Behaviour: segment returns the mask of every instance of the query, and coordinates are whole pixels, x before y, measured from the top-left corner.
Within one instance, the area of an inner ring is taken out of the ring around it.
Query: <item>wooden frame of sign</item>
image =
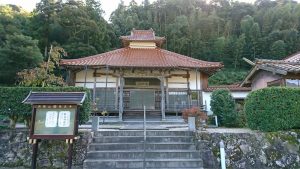
[[[38,142],[42,139],[65,139],[68,146],[68,169],[71,169],[72,165],[72,152],[74,140],[75,140],[78,133],[78,126],[79,106],[83,104],[86,96],[85,92],[30,92],[23,102],[23,103],[32,105],[32,114],[29,137],[29,142],[32,146],[33,152],[31,165],[32,169],[36,169],[37,157],[38,146]]]
[[[32,122],[30,128],[30,139],[74,139],[78,133],[78,106],[76,105],[69,105],[65,104],[63,105],[55,104],[47,105],[43,104],[45,105],[33,105],[32,108],[33,109],[32,114],[32,119],[31,117]],[[66,119],[65,120],[69,124],[61,124],[63,120],[60,119],[63,118],[61,114],[65,115],[68,114]]]

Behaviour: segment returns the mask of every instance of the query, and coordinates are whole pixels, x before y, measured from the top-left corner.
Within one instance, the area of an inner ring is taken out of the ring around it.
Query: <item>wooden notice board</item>
[[[31,132],[31,138],[36,139],[72,139],[75,137],[77,124],[77,106],[75,105],[35,105],[34,108],[33,116],[32,120],[33,120]]]

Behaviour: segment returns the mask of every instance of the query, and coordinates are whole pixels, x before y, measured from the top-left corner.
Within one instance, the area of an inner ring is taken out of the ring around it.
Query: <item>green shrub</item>
[[[89,90],[85,88],[79,87],[47,87],[43,88],[37,87],[0,87],[0,114],[3,115],[8,116],[11,120],[12,122],[11,126],[14,127],[17,120],[21,118],[27,121],[28,122],[29,121],[31,117],[31,113],[32,109],[30,105],[24,104],[22,102],[26,97],[29,93],[31,91],[35,92],[39,91],[50,92],[86,92],[87,96],[85,101],[81,107],[80,109],[79,118],[79,123],[81,124],[87,121],[88,121],[89,116],[91,111],[91,99]]]
[[[220,90],[216,90],[212,93],[210,106],[211,104],[211,110],[212,110],[214,114],[218,116],[219,124],[222,126],[230,127],[234,127],[238,126],[237,118],[237,114],[235,110],[235,103],[233,98],[231,95],[229,90],[221,89]]]
[[[237,115],[238,127],[247,127],[246,114],[245,116],[244,107],[244,100],[236,100],[235,103],[235,110],[237,113]]]
[[[256,129],[264,131],[275,131],[296,128],[300,128],[300,105],[299,101],[300,95],[300,88],[287,88],[275,87],[273,88],[266,88],[255,91],[250,93],[247,97],[245,103],[245,110],[248,126],[252,129]]]

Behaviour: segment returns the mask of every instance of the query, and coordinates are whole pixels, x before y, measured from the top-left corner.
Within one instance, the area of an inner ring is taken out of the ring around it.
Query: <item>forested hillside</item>
[[[198,59],[223,62],[225,66],[225,71],[221,72],[211,78],[211,84],[228,84],[240,81],[250,67],[242,60],[243,56],[249,59],[261,58],[280,59],[299,50],[300,34],[300,4],[294,1],[282,0],[273,1],[267,0],[259,0],[252,4],[222,0],[213,0],[209,2],[202,0],[158,0],[151,4],[146,0],[140,6],[133,0],[128,7],[121,1],[117,9],[111,14],[110,21],[106,21],[102,16],[101,1],[93,0],[68,0],[63,2],[54,0],[41,0],[31,14],[18,7],[12,5],[0,6],[0,83],[16,84],[16,73],[26,68],[34,68],[43,61],[47,60],[51,45],[61,47],[69,54],[63,58],[77,58],[107,51],[120,47],[119,36],[129,34],[132,28],[141,29],[153,28],[158,36],[165,36],[167,41],[163,48]]]

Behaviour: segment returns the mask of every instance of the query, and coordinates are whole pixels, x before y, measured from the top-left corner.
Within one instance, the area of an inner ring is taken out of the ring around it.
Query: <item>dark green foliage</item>
[[[146,29],[153,28],[157,36],[164,36],[167,40],[163,47],[169,50],[195,58],[210,61],[220,61],[224,63],[225,67],[238,72],[249,69],[249,65],[242,60],[243,56],[253,61],[255,58],[280,59],[300,50],[300,21],[300,4],[294,1],[280,1],[260,0],[253,4],[241,2],[234,2],[227,0],[216,0],[212,2],[197,0],[168,0],[146,1],[140,5],[132,0],[127,7],[122,0],[118,7],[110,16],[110,22],[104,20],[101,5],[98,0],[69,1],[45,0],[40,0],[35,9],[30,15],[18,7],[11,5],[0,6],[0,49],[7,43],[7,37],[15,34],[29,36],[34,40],[38,40],[38,46],[46,59],[51,45],[55,43],[59,46],[64,48],[69,55],[64,58],[77,58],[104,52],[121,47],[119,36],[128,35],[132,29]],[[239,82],[241,78],[239,73],[231,75],[225,71],[221,78],[211,78],[211,84],[227,84]],[[11,85],[15,83],[13,74],[10,81],[4,80]],[[0,74],[5,74],[6,70],[0,70]]]
[[[238,127],[247,127],[246,115],[244,109],[244,100],[235,100],[235,111],[236,111],[238,115],[237,120]]]
[[[31,37],[26,36],[19,34],[15,34],[13,35],[8,35],[6,40],[4,44],[0,49],[0,83],[12,83],[17,79],[13,78],[16,77],[16,73],[26,68],[32,68],[36,66],[41,62],[43,58],[41,53],[37,45],[37,41],[32,39]]]
[[[247,74],[247,71],[243,70],[231,69],[225,69],[216,73],[210,77],[209,78],[209,85],[227,85],[243,81],[243,80]]]
[[[97,50],[92,46],[80,42],[76,42],[74,43],[70,43],[66,45],[65,45],[62,47],[66,50],[64,51],[68,51],[68,56],[65,57],[69,59],[79,58],[85,56],[89,56],[93,55],[98,54]]]
[[[223,89],[219,89],[221,90],[216,90],[212,93],[211,98],[211,104],[210,102],[211,110],[212,110],[214,114],[218,116],[219,124],[222,126],[230,127],[234,127],[238,126],[237,116],[238,116],[235,110],[235,103],[233,98],[230,93],[230,91]]]
[[[264,131],[274,131],[290,129],[295,128],[300,128],[300,106],[299,102],[300,94],[300,89],[296,88],[265,88],[250,93],[247,97],[245,103],[245,110],[248,126],[252,129],[256,129]]]
[[[13,84],[16,79],[16,73],[21,70],[27,68],[32,68],[42,61],[42,56],[39,48],[38,47],[38,41],[33,39],[32,37],[28,36],[29,13],[18,7],[13,5],[9,5],[3,6],[0,5],[0,84]]]
[[[24,104],[22,104],[22,102],[26,97],[29,93],[30,91],[61,92],[72,92],[78,91],[76,92],[82,91],[87,93],[87,96],[85,101],[81,107],[80,110],[79,119],[79,123],[81,124],[87,121],[91,112],[91,101],[90,94],[89,90],[81,87],[47,87],[43,88],[27,87],[0,87],[0,114],[3,115],[7,116],[12,120],[15,122],[19,119],[21,118],[25,120],[30,120],[32,110],[30,105]]]

